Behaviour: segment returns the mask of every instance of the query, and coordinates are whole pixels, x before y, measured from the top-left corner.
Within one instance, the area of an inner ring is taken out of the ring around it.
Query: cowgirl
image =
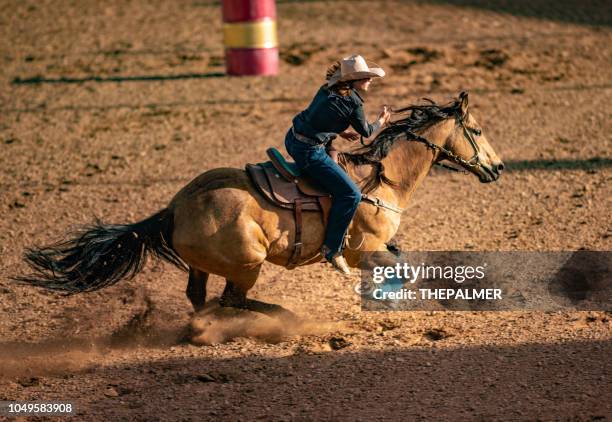
[[[286,148],[300,170],[318,183],[332,195],[332,204],[321,253],[338,271],[346,275],[351,273],[342,253],[342,245],[344,236],[361,200],[361,193],[358,187],[347,174],[326,152],[326,148],[337,135],[352,141],[359,139],[359,135],[369,137],[387,123],[390,117],[390,111],[385,106],[377,119],[373,124],[368,123],[365,117],[362,98],[358,93],[368,91],[372,78],[386,75],[381,68],[368,66],[364,58],[357,54],[343,59],[330,67],[327,72],[327,83],[321,86],[308,108],[294,117],[293,126],[288,132],[285,139]],[[347,130],[350,125],[357,133]]]

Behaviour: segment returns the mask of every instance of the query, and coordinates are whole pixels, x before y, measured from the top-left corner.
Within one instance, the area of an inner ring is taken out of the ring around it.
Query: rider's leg
[[[295,140],[291,132],[288,132],[285,142],[286,148],[302,172],[316,181],[332,195],[332,205],[326,229],[326,233],[322,252],[327,260],[331,262],[333,266],[343,274],[351,274],[348,266],[341,253],[342,243],[347,229],[362,197],[359,189],[342,168],[328,156],[323,146],[310,146]]]
[[[361,197],[361,193],[358,187],[343,169],[327,155],[324,149],[320,149],[320,153],[316,154],[316,159],[311,161],[304,171],[312,178],[322,185],[332,196],[332,205],[326,229],[324,244],[329,250],[328,259],[341,251],[343,239],[350,223],[358,207]]]

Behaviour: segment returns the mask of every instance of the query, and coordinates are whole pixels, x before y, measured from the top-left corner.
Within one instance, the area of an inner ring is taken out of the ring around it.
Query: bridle
[[[464,118],[455,112],[455,118],[461,126],[464,136],[468,141],[473,149],[474,155],[467,160],[459,156],[453,152],[432,142],[408,129],[404,132],[407,136],[407,140],[420,142],[424,144],[435,152],[440,152],[444,156],[443,160],[448,160],[463,167],[461,169],[438,162],[434,164],[449,170],[466,174],[469,173],[464,169],[469,168],[483,167],[479,157],[480,150],[473,136],[473,131],[477,131],[477,129],[468,128],[465,123]],[[371,196],[367,194],[362,194],[362,200],[368,202],[377,207],[387,209],[400,214],[403,212],[403,209],[387,203],[379,198]],[[361,144],[365,146],[362,135],[360,140]]]
[[[453,152],[445,148],[433,143],[425,138],[416,134],[410,130],[406,130],[405,133],[408,141],[417,141],[422,143],[432,150],[442,153],[444,157],[443,160],[447,160],[464,167],[460,169],[438,162],[434,164],[452,171],[461,172],[467,174],[466,168],[470,168],[482,167],[482,164],[479,158],[480,150],[474,138],[472,133],[475,129],[468,128],[465,124],[464,118],[455,112],[455,118],[459,123],[461,125],[464,136],[468,141],[474,151],[474,155],[467,160],[459,156]]]
[[[443,160],[447,160],[459,165],[464,168],[456,168],[440,162],[434,164],[452,171],[468,174],[467,168],[483,167],[479,159],[480,149],[473,136],[472,132],[477,130],[476,129],[468,128],[465,123],[464,118],[456,112],[454,112],[455,118],[458,121],[462,128],[464,136],[468,141],[474,151],[474,155],[469,159],[467,160],[459,156],[451,151],[432,142],[408,129],[404,132],[407,136],[407,140],[421,142],[434,151],[438,151],[444,156]],[[363,140],[363,136],[361,136],[360,141],[361,145],[366,146]],[[398,113],[391,110],[392,113]]]

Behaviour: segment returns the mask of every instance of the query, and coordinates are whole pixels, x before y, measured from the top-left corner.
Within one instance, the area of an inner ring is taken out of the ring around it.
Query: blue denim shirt
[[[317,140],[322,144],[326,144],[335,138],[337,134],[346,130],[350,125],[362,136],[369,137],[374,130],[373,125],[369,124],[365,117],[363,106],[363,100],[355,90],[351,88],[350,95],[344,96],[327,89],[327,85],[323,85],[316,94],[308,108],[294,117],[293,124],[296,132],[309,138]]]

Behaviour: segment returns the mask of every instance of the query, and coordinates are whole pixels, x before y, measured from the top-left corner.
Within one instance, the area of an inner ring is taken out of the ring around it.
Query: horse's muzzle
[[[481,165],[482,172],[478,174],[481,183],[490,183],[498,180],[501,174],[505,167],[502,161],[497,163],[493,163],[489,166]]]

